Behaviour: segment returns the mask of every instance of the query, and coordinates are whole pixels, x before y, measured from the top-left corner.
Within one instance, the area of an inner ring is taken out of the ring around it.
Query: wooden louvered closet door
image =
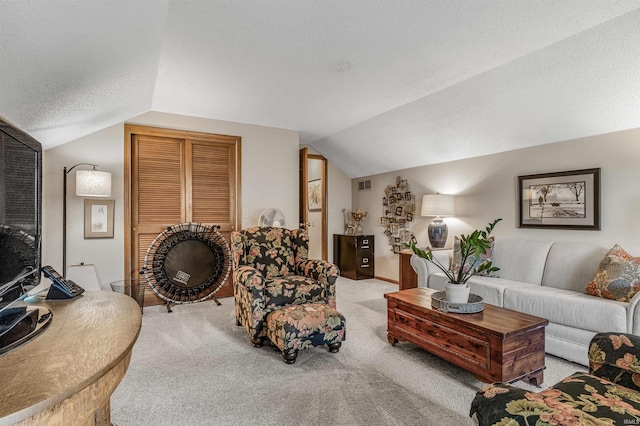
[[[147,250],[154,238],[168,227],[179,223],[188,222],[221,225],[220,232],[227,240],[240,222],[239,215],[239,164],[240,138],[236,137],[169,130],[127,125],[126,136],[129,143],[126,147],[129,157],[125,176],[130,176],[130,180],[125,186],[129,193],[124,200],[129,200],[126,217],[130,218],[128,226],[130,238],[125,243],[125,273],[137,279]],[[230,276],[226,284],[216,293],[216,297],[224,297],[233,295]],[[145,304],[157,304],[163,302],[149,290],[145,297]]]

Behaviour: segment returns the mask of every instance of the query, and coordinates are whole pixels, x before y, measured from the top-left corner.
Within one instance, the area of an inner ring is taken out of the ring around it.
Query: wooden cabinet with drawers
[[[374,278],[374,235],[348,235],[334,234],[334,263],[339,267],[341,276],[356,280],[363,279]]]

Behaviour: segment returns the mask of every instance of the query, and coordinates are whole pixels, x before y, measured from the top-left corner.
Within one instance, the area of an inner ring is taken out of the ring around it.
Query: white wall
[[[428,245],[426,229],[431,218],[419,217],[422,194],[439,192],[456,195],[456,217],[444,219],[449,227],[448,248],[452,245],[453,236],[472,231],[499,217],[503,219],[494,231],[495,238],[516,238],[551,241],[572,241],[594,243],[608,248],[617,243],[634,256],[640,256],[640,128],[626,131],[578,139],[486,156],[452,162],[408,169],[372,176],[372,191],[357,192],[357,182],[366,178],[359,178],[352,181],[353,206],[366,210],[369,214],[363,225],[364,232],[376,234],[375,276],[398,280],[398,254],[393,254],[377,221],[382,214],[382,201],[384,187],[395,182],[395,177],[399,175],[408,180],[411,189],[416,195],[417,216],[412,228],[421,247]],[[593,168],[601,168],[601,231],[587,231],[544,229],[518,229],[517,176],[523,175]]]
[[[112,197],[115,201],[114,239],[83,239],[83,198],[75,197],[75,173],[69,173],[68,180],[67,238],[67,264],[92,263],[96,265],[99,281],[104,285],[112,281],[122,279],[124,270],[123,190],[124,150],[124,122],[98,132],[49,150],[45,152],[43,166],[43,264],[50,264],[60,271],[62,267],[62,181],[63,167],[70,167],[78,163],[94,163],[100,165],[99,170],[112,172]],[[238,136],[242,137],[242,183],[241,187],[242,227],[256,225],[261,212],[268,207],[276,207],[283,211],[288,221],[298,219],[298,158],[299,140],[297,132],[288,130],[155,112],[149,112],[127,121],[126,123]]]

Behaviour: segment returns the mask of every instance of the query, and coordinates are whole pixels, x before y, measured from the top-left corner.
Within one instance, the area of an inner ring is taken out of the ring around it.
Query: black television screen
[[[0,119],[0,308],[19,297],[26,291],[40,282],[41,249],[42,145],[27,134]]]

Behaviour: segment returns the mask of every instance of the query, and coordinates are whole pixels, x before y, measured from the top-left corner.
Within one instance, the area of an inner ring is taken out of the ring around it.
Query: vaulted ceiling
[[[0,2],[0,115],[41,141],[45,148],[51,148],[152,110],[297,130],[302,143],[311,145],[352,178],[615,131],[640,127],[640,0],[151,0],[121,1],[96,0],[21,0]]]

